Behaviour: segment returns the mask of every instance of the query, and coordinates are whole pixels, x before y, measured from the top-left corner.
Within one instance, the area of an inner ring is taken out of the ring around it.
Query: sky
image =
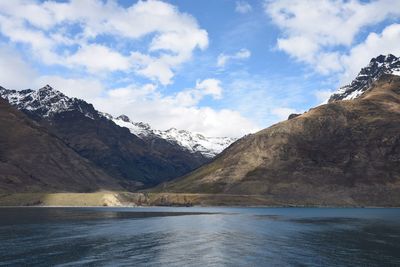
[[[339,87],[349,83],[372,58],[382,54],[400,55],[400,0],[363,1],[351,0],[284,0],[280,1],[260,0],[227,0],[197,1],[193,0],[145,1],[122,0],[118,1],[86,0],[55,1],[14,0],[0,2],[0,86],[11,89],[39,88],[48,84],[69,96],[83,99],[91,103],[99,110],[117,116],[124,113],[134,121],[148,122],[153,128],[164,130],[173,127],[201,133],[207,136],[225,136],[238,137],[261,129],[286,119],[289,114],[303,112],[322,103]]]

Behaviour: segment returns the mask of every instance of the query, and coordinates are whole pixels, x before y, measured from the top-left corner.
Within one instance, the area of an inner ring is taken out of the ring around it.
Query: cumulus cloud
[[[105,46],[96,44],[85,44],[78,49],[76,53],[66,58],[66,63],[72,66],[83,66],[90,72],[94,73],[102,71],[108,71],[129,70],[130,66],[129,59],[116,52]]]
[[[177,67],[190,59],[194,50],[208,48],[208,33],[199,27],[195,18],[188,14],[180,12],[174,5],[160,1],[140,1],[126,8],[120,5],[115,1],[102,1],[98,0],[58,2],[51,1],[39,2],[32,0],[0,1],[0,28],[1,34],[8,38],[11,42],[26,45],[31,49],[33,55],[43,63],[51,65],[56,64],[71,68],[82,67],[91,72],[104,71],[133,71],[137,74],[153,79],[163,84],[170,84]],[[147,39],[146,49],[139,51],[129,46],[132,42]],[[93,44],[96,38],[108,38],[109,43]],[[115,51],[115,45],[125,46],[125,54]],[[141,60],[135,57],[142,54]],[[160,70],[163,74],[157,75]]]
[[[357,35],[366,27],[375,25],[389,18],[393,18],[400,17],[400,2],[396,0],[385,0],[365,2],[357,1],[331,0],[294,0],[272,1],[267,0],[265,3],[265,11],[272,20],[273,23],[282,31],[281,35],[277,40],[277,48],[283,51],[298,60],[312,65],[316,71],[325,74],[336,72],[346,71],[342,66],[343,48],[351,48],[354,44]],[[381,53],[381,50],[375,52]]]
[[[252,7],[248,2],[244,1],[236,1],[235,11],[239,13],[244,14],[248,13],[252,11]]]
[[[218,80],[212,79],[207,79],[202,81],[198,81],[194,88],[182,91],[173,96],[166,96],[160,93],[154,85],[150,84],[143,86],[131,86],[123,88],[118,88],[108,91],[105,96],[99,97],[92,101],[98,109],[108,112],[114,115],[125,114],[129,116],[135,121],[142,121],[150,123],[154,127],[160,129],[167,129],[173,126],[179,129],[186,129],[194,132],[198,132],[210,136],[233,136],[238,137],[258,129],[252,121],[245,117],[235,110],[227,109],[216,110],[209,107],[200,107],[197,105],[201,99],[208,95],[215,98],[221,97],[222,89]]]
[[[154,81],[159,81],[161,84],[166,85],[170,84],[174,74],[170,67],[170,65],[167,60],[172,58],[166,56],[159,58],[154,57],[143,54],[139,52],[135,52],[130,55],[133,61],[133,66],[138,73],[149,78]]]
[[[220,99],[222,96],[223,89],[222,88],[220,85],[221,83],[222,82],[216,79],[204,79],[206,80],[196,82],[196,89],[201,90],[203,91],[205,95],[210,95],[215,99]]]
[[[230,61],[233,60],[240,60],[249,58],[251,56],[251,52],[247,49],[243,49],[245,48],[241,49],[237,52],[233,54],[226,54],[222,53],[218,56],[217,61],[217,66],[222,68],[223,67]]]
[[[380,54],[388,54],[390,53],[400,57],[400,24],[393,24],[388,26],[380,33],[370,33],[364,41],[352,47],[348,54],[344,55],[341,60],[346,70],[343,77],[342,82],[346,83],[352,80],[362,67],[366,66],[371,58],[376,56]]]
[[[206,96],[210,96],[214,99],[221,99],[223,90],[220,85],[220,81],[216,79],[206,79],[202,81],[197,81],[195,88],[184,90],[176,94],[176,96],[168,97],[171,102],[176,102],[177,105],[187,106],[191,106],[196,105]]]
[[[36,77],[37,73],[25,60],[21,58],[19,54],[11,47],[3,45],[0,45],[0,86],[11,89],[24,89],[32,87],[32,80]]]
[[[33,82],[31,80],[31,86],[34,86],[34,88],[38,88],[42,87],[47,84],[48,84],[70,97],[74,97],[90,101],[92,99],[97,97],[102,94],[105,90],[103,84],[99,81],[94,79],[88,78],[66,78],[55,75],[44,75],[36,78]]]

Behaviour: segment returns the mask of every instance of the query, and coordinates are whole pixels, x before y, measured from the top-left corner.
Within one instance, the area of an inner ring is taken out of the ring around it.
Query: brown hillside
[[[341,205],[400,205],[400,76],[384,75],[365,93],[359,99],[329,103],[313,109],[295,118],[274,125],[257,133],[244,137],[232,145],[212,162],[185,176],[163,186],[158,187],[156,191],[178,192],[264,195],[286,204]]]
[[[114,190],[121,189],[117,181],[95,167],[91,162],[80,156],[56,137],[48,133],[46,129],[40,126],[21,112],[12,107],[4,100],[0,98],[0,192],[6,193],[21,192],[90,192],[103,189]]]

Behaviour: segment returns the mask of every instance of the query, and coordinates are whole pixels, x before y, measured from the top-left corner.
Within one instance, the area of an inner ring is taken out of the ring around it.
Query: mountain
[[[332,95],[328,101],[329,103],[334,101],[355,99],[362,94],[371,86],[373,82],[379,79],[382,75],[387,74],[400,75],[400,58],[397,57],[391,54],[387,55],[381,55],[375,58],[370,61],[369,65],[362,69],[354,80],[348,85],[342,87],[337,90],[337,92]]]
[[[150,140],[140,138],[133,134],[129,130],[114,123],[109,116],[94,109],[92,105],[82,100],[68,97],[48,85],[38,90],[25,90],[19,91],[0,88],[0,96],[6,99],[12,105],[22,111],[32,119],[44,127],[52,134],[59,138],[81,156],[89,160],[109,175],[125,181],[124,187],[134,190],[144,187],[153,186],[184,174],[198,167],[210,159],[197,152],[193,152],[156,136]]]
[[[157,188],[153,191],[196,193],[208,193],[264,196],[282,205],[343,205],[400,206],[400,77],[392,74],[376,74],[373,70],[370,77],[364,79],[368,87],[358,86],[364,92],[351,100],[339,101],[348,97],[358,82],[350,83],[355,86],[342,91],[342,95],[334,95],[330,103],[312,109],[305,113],[274,125],[257,133],[243,137],[234,143],[211,162],[189,174]],[[392,61],[392,56],[380,56],[360,73],[366,73],[366,69],[378,63],[383,67],[382,58]],[[396,74],[397,62],[391,72]]]
[[[120,181],[114,179],[98,168],[88,160],[82,157],[58,138],[50,133],[46,129],[30,118],[10,105],[4,100],[0,98],[0,192],[6,193],[21,192],[90,192],[100,190],[121,190]]]
[[[170,143],[183,148],[192,153],[199,153],[208,158],[212,158],[220,153],[233,142],[237,140],[237,138],[221,137],[206,137],[202,134],[194,133],[184,130],[179,130],[175,128],[171,128],[165,131],[152,129],[150,125],[142,122],[132,122],[127,115],[120,115],[119,117],[115,118],[110,117],[117,125],[128,128],[130,132],[145,140],[150,140],[155,138],[164,139]]]

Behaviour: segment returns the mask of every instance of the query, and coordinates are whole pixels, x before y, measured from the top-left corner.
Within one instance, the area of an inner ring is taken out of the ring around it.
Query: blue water
[[[400,266],[400,209],[333,209],[311,208],[1,208],[0,213],[0,266],[193,266]]]

